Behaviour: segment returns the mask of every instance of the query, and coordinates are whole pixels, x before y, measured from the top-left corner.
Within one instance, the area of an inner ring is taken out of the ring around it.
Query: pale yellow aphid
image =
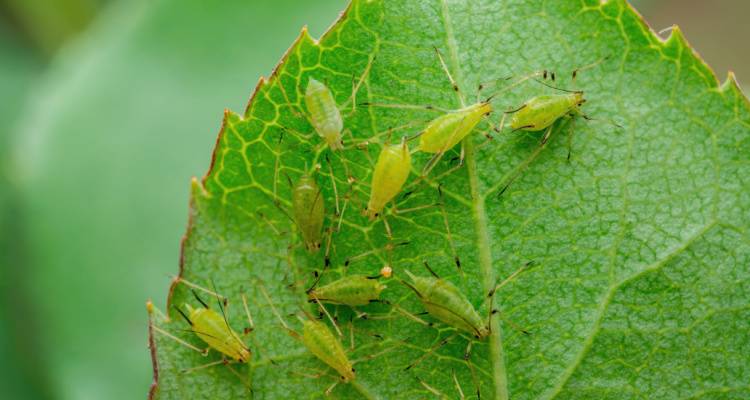
[[[324,139],[330,148],[334,151],[343,149],[342,135],[343,125],[343,120],[339,109],[329,88],[322,83],[310,77],[304,97],[304,100],[310,116],[310,120],[317,133]]]
[[[387,203],[393,199],[401,190],[410,173],[411,167],[411,158],[410,151],[404,139],[400,144],[392,145],[385,145],[380,154],[374,168],[369,202],[365,211],[367,216],[372,220],[378,217]]]

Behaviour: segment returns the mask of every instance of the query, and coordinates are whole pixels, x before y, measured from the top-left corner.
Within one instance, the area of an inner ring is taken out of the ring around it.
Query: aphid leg
[[[422,386],[431,393],[438,397],[442,399],[447,398],[442,392],[426,383],[425,381],[418,377],[415,377]]]
[[[444,195],[443,197],[442,187],[438,185],[439,202],[439,206],[443,219],[444,224],[446,231],[446,236],[450,246],[455,266],[463,277],[463,271],[461,266],[461,262],[456,250],[449,224],[448,215],[445,206]],[[427,265],[426,260],[424,265]]]
[[[318,299],[314,297],[313,299],[319,308],[326,316],[332,324],[334,327],[339,337],[343,337],[343,334],[338,325],[335,318],[334,319],[325,307]]]
[[[338,193],[335,176],[333,170],[330,159],[327,154],[325,156],[329,171],[329,175],[331,180],[333,190],[335,199],[335,216],[340,216],[339,199]]]
[[[360,88],[366,79],[369,75],[372,66],[377,56],[373,56],[369,57],[368,63],[357,81],[354,74],[352,76],[352,92],[349,98],[341,107],[342,109],[348,107],[349,103],[351,103],[352,107],[351,111],[347,114],[347,118],[352,115],[356,112],[356,96]]]
[[[392,304],[392,308],[403,315],[412,320],[423,325],[428,326],[433,326],[433,324],[426,321],[420,318],[416,315],[404,309],[396,304]],[[411,285],[404,281],[401,282],[414,290],[415,290]]]
[[[576,122],[575,116],[570,116],[569,129],[568,127],[567,149],[568,150],[566,159],[569,163],[571,157],[573,140],[573,137],[575,129],[575,120]]]
[[[605,56],[596,61],[578,68],[574,69],[572,73],[572,81],[575,81],[579,73],[595,67],[602,63],[610,58],[610,56]]]
[[[461,400],[465,400],[465,396],[456,375],[455,370],[452,370],[452,379]]]
[[[416,360],[409,365],[404,369],[405,371],[410,369],[414,367],[420,363],[429,356],[444,346],[459,334],[454,332],[453,334],[440,341]]]
[[[335,380],[333,384],[325,390],[325,394],[328,396],[329,396],[337,385],[338,385],[339,381],[337,380]]]
[[[528,167],[538,156],[544,148],[548,140],[552,133],[553,125],[551,125],[545,132],[540,142],[540,144],[528,158],[521,163],[507,180],[506,180],[504,185],[498,194],[500,198],[511,185]]]
[[[359,106],[363,106],[383,108],[401,109],[408,110],[421,110],[432,111],[440,113],[448,113],[454,111],[450,109],[431,105],[416,105],[408,104],[386,103],[381,103],[366,102],[362,103],[359,103]]]
[[[242,292],[241,297],[243,303],[243,307],[247,317],[249,326],[245,331],[246,334],[253,331],[255,328],[253,320],[250,312],[248,307],[246,295]]]
[[[458,85],[449,70],[447,66],[441,53],[437,47],[434,47],[434,49],[440,62],[441,67],[445,73],[448,78],[451,85],[453,91],[456,92],[460,99],[462,104],[464,103],[464,99],[460,89]]]
[[[473,340],[468,340],[467,348],[465,349],[464,356],[464,360],[466,361],[470,360],[471,352],[473,344]]]
[[[272,312],[277,318],[283,327],[295,338],[299,337],[298,333],[289,327],[279,313],[269,295],[265,287],[262,283],[258,282],[258,286],[260,289],[262,294],[266,300],[268,305],[271,307]]]
[[[194,367],[183,369],[179,371],[182,373],[190,373],[203,369],[209,368],[218,365],[224,364],[227,362],[224,358],[220,360],[211,362]]]
[[[158,327],[154,325],[152,325],[153,330],[158,333],[162,335],[175,341],[175,342],[200,354],[203,356],[207,356],[210,348],[201,349],[185,341]]]

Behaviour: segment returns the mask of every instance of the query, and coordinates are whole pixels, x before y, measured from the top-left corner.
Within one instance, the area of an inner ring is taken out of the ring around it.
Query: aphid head
[[[324,90],[326,90],[326,86],[322,83],[313,78],[310,78],[306,89],[306,93],[307,95]]]
[[[582,91],[578,91],[573,93],[574,98],[577,106],[580,106],[586,102],[586,99],[582,96],[584,96],[584,92]]]

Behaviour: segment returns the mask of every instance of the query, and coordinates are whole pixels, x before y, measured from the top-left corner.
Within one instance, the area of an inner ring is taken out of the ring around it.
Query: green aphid
[[[363,306],[375,301],[379,300],[381,292],[387,287],[378,280],[381,276],[386,278],[391,276],[391,271],[390,267],[385,267],[380,274],[375,276],[355,275],[348,276],[318,287],[315,285],[307,291],[308,298],[310,302],[316,302],[333,304],[351,306]]]
[[[450,282],[435,275],[431,277],[418,277],[407,271],[406,272],[412,282],[402,282],[413,290],[429,315],[451,327],[470,334],[479,340],[491,335],[489,320],[481,318],[475,308],[458,288]]]
[[[333,334],[327,325],[309,317],[303,320],[303,328],[301,338],[302,343],[309,351],[326,364],[335,370],[340,375],[343,382],[349,382],[355,380],[355,371],[347,355],[339,338]]]
[[[569,93],[552,95],[543,95],[537,96],[529,100],[513,114],[510,124],[513,130],[534,131],[538,131],[549,128],[553,123],[562,117],[566,116],[583,115],[579,108],[585,101],[582,90]]]
[[[304,174],[296,183],[292,188],[292,211],[294,221],[301,233],[306,249],[310,252],[317,252],[321,247],[325,208],[322,193],[315,180],[311,175]]]

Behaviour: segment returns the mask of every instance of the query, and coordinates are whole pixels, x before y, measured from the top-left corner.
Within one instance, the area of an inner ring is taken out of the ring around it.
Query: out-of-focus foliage
[[[307,23],[318,34],[346,2],[340,0],[308,2],[284,0],[206,2],[178,0],[146,1],[126,1],[110,7],[75,45],[64,50],[47,73],[22,120],[15,155],[17,169],[12,172],[21,185],[31,266],[24,270],[27,289],[41,321],[38,347],[24,350],[39,355],[43,361],[36,368],[49,370],[53,392],[63,399],[130,399],[144,397],[151,378],[146,346],[144,300],[152,295],[161,303],[168,274],[176,273],[180,237],[184,231],[189,177],[204,173],[210,160],[204,149],[211,148],[224,106],[241,107],[261,74],[269,74],[280,53]]]
[[[27,90],[40,71],[39,62],[29,50],[20,46],[7,26],[0,24],[0,226],[0,377],[0,392],[4,398],[26,398],[39,396],[34,391],[44,385],[38,385],[42,373],[38,370],[34,371],[35,354],[25,352],[33,343],[33,338],[22,331],[17,319],[8,316],[25,315],[28,311],[26,299],[17,284],[18,276],[22,269],[22,242],[18,235],[20,225],[17,194],[15,190],[12,177],[9,173],[6,158],[9,152],[10,133],[24,101]]]

